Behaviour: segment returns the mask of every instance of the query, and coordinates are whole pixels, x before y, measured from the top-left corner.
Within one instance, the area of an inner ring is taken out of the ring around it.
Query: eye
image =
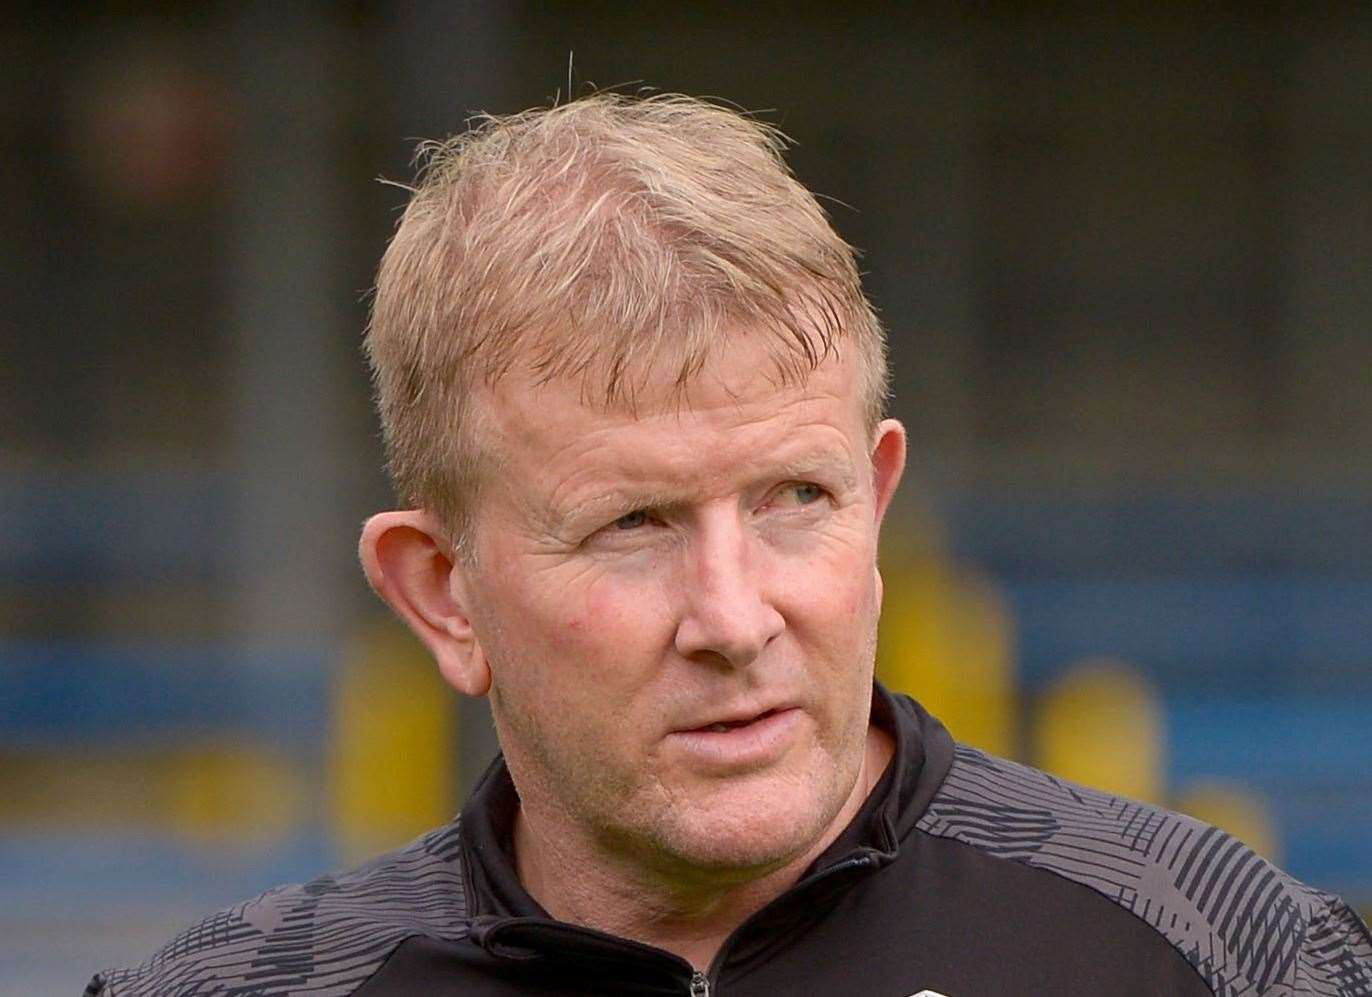
[[[793,481],[782,485],[772,492],[766,503],[765,507],[775,513],[797,512],[815,507],[830,494],[822,485],[811,482]]]
[[[626,531],[636,529],[646,524],[648,517],[647,511],[641,510],[636,510],[615,520],[612,525],[617,530]]]

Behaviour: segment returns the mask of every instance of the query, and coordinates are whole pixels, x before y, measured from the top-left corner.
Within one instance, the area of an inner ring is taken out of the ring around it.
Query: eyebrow
[[[566,506],[546,505],[542,515],[547,531],[555,535],[569,524],[576,525],[585,520],[595,520],[608,519],[612,513],[620,515],[639,509],[663,509],[682,504],[681,494],[641,492],[626,488],[612,488]]]
[[[831,452],[821,452],[801,455],[797,458],[781,462],[776,466],[775,473],[781,477],[789,479],[800,479],[825,474],[830,474],[837,478],[842,487],[849,490],[857,486],[857,478],[851,462]]]
[[[683,505],[688,501],[682,491],[659,492],[639,491],[630,487],[612,487],[567,506],[548,505],[543,511],[545,523],[553,533],[569,522],[590,518],[606,518],[613,512],[630,512],[640,509],[669,509]],[[814,477],[830,477],[837,480],[840,489],[851,490],[857,486],[857,476],[851,462],[835,453],[817,451],[762,466],[758,473],[749,476],[751,481],[773,480],[803,480]]]

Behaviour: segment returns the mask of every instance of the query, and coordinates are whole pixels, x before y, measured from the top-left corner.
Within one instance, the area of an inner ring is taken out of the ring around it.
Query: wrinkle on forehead
[[[723,357],[742,346],[763,355],[746,372],[750,379],[758,378],[772,391],[804,387],[822,363],[839,355],[837,344],[830,345],[812,358],[798,356],[792,351],[779,349],[776,340],[752,333],[745,338],[721,338],[697,353],[646,357],[635,363],[609,358],[560,375],[550,374],[547,368],[534,362],[526,372],[514,369],[504,374],[535,388],[573,386],[579,404],[599,414],[623,416],[634,420],[675,409],[678,413],[698,407],[702,388],[718,390],[735,398],[741,398],[749,385],[733,382],[722,375]]]
[[[530,423],[531,405],[513,419],[524,442],[516,476],[524,479],[526,488],[510,480],[537,519],[553,527],[571,517],[628,512],[635,508],[668,509],[728,493],[765,479],[819,479],[840,492],[856,487],[863,449],[856,407],[845,406],[841,390],[787,391],[779,399],[753,390],[742,392],[714,390],[690,405],[628,421],[584,410],[571,421],[581,432],[549,433]],[[853,420],[848,427],[834,421],[836,399],[838,413]],[[814,387],[832,389],[831,382]]]

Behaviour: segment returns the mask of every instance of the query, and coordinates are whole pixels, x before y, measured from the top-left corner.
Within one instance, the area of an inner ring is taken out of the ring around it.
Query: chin
[[[763,787],[745,785],[711,793],[691,807],[690,811],[671,814],[656,830],[657,848],[685,866],[717,875],[733,872],[746,879],[779,868],[805,855],[830,828],[852,788],[838,785],[821,786],[812,780],[802,781],[776,778]]]

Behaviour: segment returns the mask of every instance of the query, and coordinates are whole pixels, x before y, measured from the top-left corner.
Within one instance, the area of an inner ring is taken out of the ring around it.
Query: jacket
[[[917,703],[876,687],[872,718],[894,734],[895,758],[851,824],[789,891],[753,915],[731,935],[706,973],[664,950],[551,919],[520,885],[507,847],[518,799],[503,760],[497,757],[457,820],[351,872],[279,889],[209,917],[174,939],[142,966],[96,974],[87,996],[308,994],[323,997],[425,994],[470,997],[570,994],[755,995],[844,993],[880,997],[972,997],[989,994],[1372,995],[1372,935],[1340,899],[1299,883],[1220,830],[1188,817],[1085,788],[956,743]]]

